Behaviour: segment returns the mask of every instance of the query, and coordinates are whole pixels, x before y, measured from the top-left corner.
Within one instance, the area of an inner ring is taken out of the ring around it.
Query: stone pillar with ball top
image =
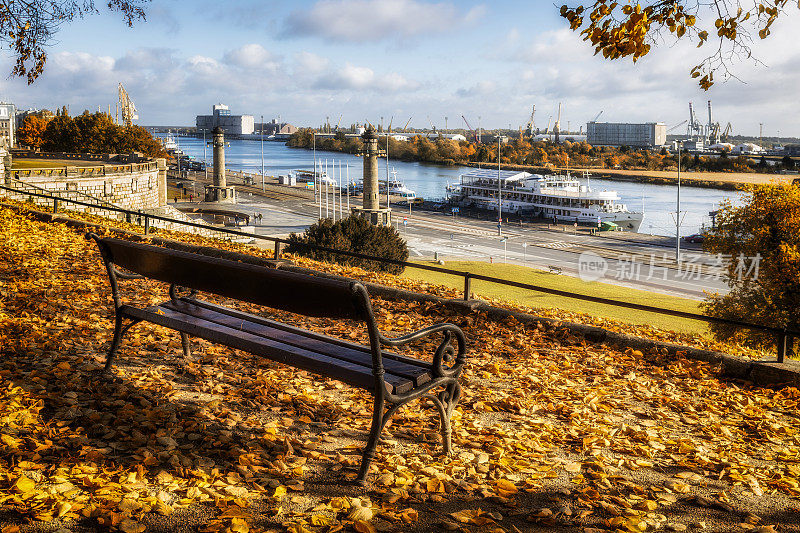
[[[378,158],[385,155],[385,151],[378,149],[378,136],[371,124],[362,135],[363,146],[359,152],[363,155],[363,195],[362,208],[353,208],[353,214],[365,219],[376,225],[391,225],[391,209],[380,207],[380,196],[378,172]]]
[[[213,131],[213,184],[205,186],[204,202],[235,203],[236,199],[235,191],[234,187],[228,187],[226,182],[224,129],[218,126]]]

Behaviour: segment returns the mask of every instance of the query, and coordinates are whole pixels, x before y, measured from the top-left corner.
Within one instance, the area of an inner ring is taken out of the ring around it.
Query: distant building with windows
[[[16,109],[14,104],[0,102],[0,148],[11,148],[15,146],[16,118]]]
[[[253,133],[255,128],[254,117],[251,115],[232,115],[227,105],[221,103],[213,106],[211,115],[200,115],[196,116],[196,122],[197,132],[210,134],[214,128],[219,127],[223,128],[225,134],[234,136],[241,135],[248,135]]]
[[[593,146],[623,146],[651,148],[666,145],[666,126],[662,123],[642,123],[638,124],[628,123],[610,123],[588,122],[587,127],[587,143]]]

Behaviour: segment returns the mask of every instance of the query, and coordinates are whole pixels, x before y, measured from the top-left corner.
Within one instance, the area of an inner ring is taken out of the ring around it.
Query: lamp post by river
[[[322,219],[322,213],[321,192],[319,189],[317,175],[317,164],[315,148],[315,131],[312,131],[312,144],[314,163],[313,177],[314,183],[314,193],[317,200],[318,206],[318,219]]]
[[[264,165],[264,119],[262,114],[261,117],[261,123],[260,125],[261,131],[261,178],[262,192],[266,191],[265,190]]]
[[[680,209],[681,174],[681,151],[682,143],[679,139],[677,142],[678,147],[677,182],[677,195],[676,218],[676,263],[680,266],[680,228],[681,222],[680,218],[681,214]]]

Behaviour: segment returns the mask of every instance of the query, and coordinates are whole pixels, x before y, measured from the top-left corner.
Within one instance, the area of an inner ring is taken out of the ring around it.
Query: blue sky
[[[462,113],[476,127],[480,115],[483,127],[517,127],[527,121],[532,104],[537,106],[536,125],[544,127],[563,101],[562,123],[576,129],[602,110],[602,121],[660,121],[672,126],[687,118],[689,100],[706,116],[706,100],[713,100],[716,120],[732,123],[734,133],[757,134],[761,122],[766,135],[800,136],[796,97],[800,83],[800,53],[790,34],[799,21],[797,11],[777,24],[770,39],[754,44],[754,54],[762,63],[746,61],[733,64],[733,72],[741,79],[720,83],[704,94],[688,76],[689,69],[705,56],[690,45],[669,42],[635,65],[628,61],[608,62],[592,55],[592,50],[567,28],[552,1],[467,1],[379,0],[257,1],[155,0],[148,5],[148,20],[129,30],[117,16],[105,12],[63,27],[49,51],[47,71],[32,88],[13,78],[0,80],[0,99],[16,103],[20,108],[69,106],[72,113],[115,104],[117,82],[123,82],[139,109],[140,124],[193,125],[195,115],[207,113],[215,102],[227,103],[233,112],[282,118],[298,125],[319,125],[328,117],[344,124],[394,118],[394,125],[401,126],[412,116],[411,126],[428,127],[428,115],[436,126],[463,126]],[[1,52],[0,68],[10,71],[10,54]]]

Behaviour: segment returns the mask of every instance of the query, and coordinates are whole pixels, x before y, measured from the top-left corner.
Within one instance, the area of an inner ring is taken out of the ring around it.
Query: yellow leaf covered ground
[[[710,531],[797,530],[800,501],[800,392],[795,389],[768,390],[720,380],[713,366],[655,353],[641,355],[583,342],[563,328],[532,328],[512,321],[494,322],[483,316],[456,316],[437,305],[374,301],[381,327],[395,335],[446,320],[461,325],[471,344],[463,398],[454,416],[454,456],[440,457],[434,407],[423,404],[403,410],[392,422],[378,451],[370,489],[365,492],[341,482],[353,476],[370,421],[371,398],[362,391],[195,339],[193,358],[184,362],[177,333],[144,323],[131,330],[121,348],[112,380],[97,375],[110,339],[112,311],[108,283],[96,249],[80,233],[61,224],[38,222],[0,207],[0,531],[111,530],[128,532],[153,531],[515,531],[650,530],[706,527]],[[270,312],[272,316],[340,337],[364,340],[366,333],[350,324]],[[165,300],[165,288],[157,283],[124,282],[126,297],[141,303]],[[387,284],[392,277],[359,273]]]

